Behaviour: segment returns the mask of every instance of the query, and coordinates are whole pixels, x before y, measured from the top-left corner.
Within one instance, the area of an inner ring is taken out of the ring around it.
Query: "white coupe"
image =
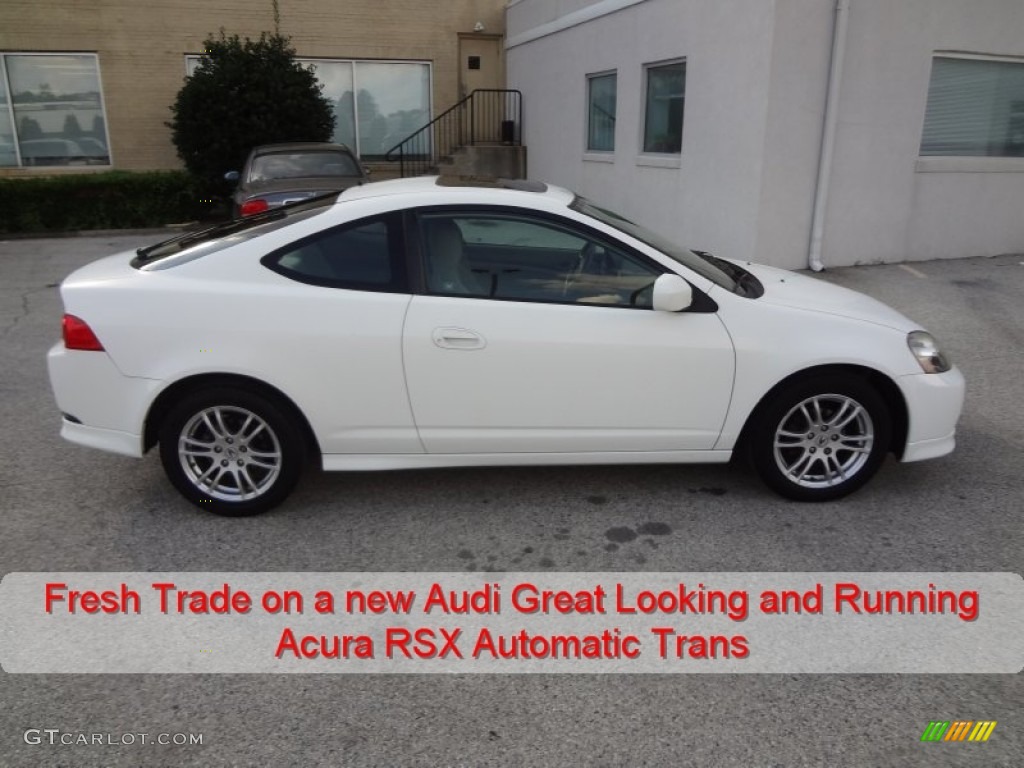
[[[325,199],[276,210],[103,259],[79,269],[62,282],[63,338],[48,354],[50,377],[68,441],[137,457],[156,445],[173,486],[199,507],[228,516],[261,513],[284,500],[312,456],[327,470],[374,470],[489,465],[725,462],[742,451],[767,485],[792,500],[828,500],[850,493],[870,479],[890,451],[905,463],[949,454],[964,396],[964,380],[928,333],[899,313],[864,295],[784,270],[729,260],[676,246],[566,190],[533,182],[469,182],[421,178],[368,184]]]

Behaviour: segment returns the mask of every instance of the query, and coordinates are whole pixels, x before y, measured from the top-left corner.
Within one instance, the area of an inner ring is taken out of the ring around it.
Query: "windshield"
[[[703,252],[697,252],[679,246],[669,241],[620,215],[597,206],[585,198],[577,196],[570,207],[578,212],[596,219],[635,238],[655,249],[702,276],[729,291],[739,293],[738,279],[740,270],[729,263]]]

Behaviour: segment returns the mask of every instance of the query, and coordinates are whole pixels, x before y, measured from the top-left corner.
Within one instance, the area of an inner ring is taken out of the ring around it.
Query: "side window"
[[[397,215],[387,215],[363,220],[331,229],[303,239],[264,258],[263,265],[285,276],[298,281],[323,286],[387,292],[403,292],[407,290],[401,255],[401,222]]]
[[[421,214],[419,220],[428,292],[436,294],[540,302],[576,303],[651,308],[651,286],[661,271],[625,249],[572,226],[514,213],[443,212]]]

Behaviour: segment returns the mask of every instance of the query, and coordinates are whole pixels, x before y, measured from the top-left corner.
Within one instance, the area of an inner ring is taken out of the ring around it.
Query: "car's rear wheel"
[[[304,441],[299,430],[288,417],[287,411],[272,400],[254,392],[231,388],[212,388],[193,392],[171,409],[161,426],[159,442],[162,463],[169,480],[187,499],[201,508],[220,515],[241,516],[265,512],[283,501],[298,481],[305,459]]]
[[[823,375],[796,381],[777,392],[755,417],[749,436],[748,446],[753,466],[765,483],[785,497],[802,501],[823,501],[842,497],[860,488],[876,473],[884,460],[890,446],[891,424],[889,412],[884,401],[868,382],[856,376]]]

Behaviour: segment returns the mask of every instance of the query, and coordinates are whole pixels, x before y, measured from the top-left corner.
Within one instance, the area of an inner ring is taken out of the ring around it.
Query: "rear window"
[[[338,193],[333,192],[328,195],[227,222],[194,232],[187,232],[162,242],[138,249],[131,265],[137,269],[146,271],[166,269],[201,257],[312,217],[329,209],[337,201]]]
[[[334,151],[306,151],[302,152],[282,152],[260,155],[254,158],[250,167],[248,181],[255,182],[282,179],[355,176],[361,176],[361,171],[354,158],[346,153]]]

